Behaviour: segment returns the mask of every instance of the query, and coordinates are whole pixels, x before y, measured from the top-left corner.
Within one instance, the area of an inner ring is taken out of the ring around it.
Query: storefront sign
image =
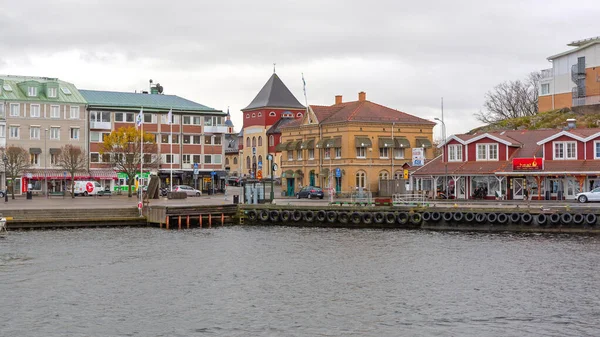
[[[512,163],[513,169],[513,171],[528,171],[543,170],[543,158],[537,158],[533,157],[535,158],[514,158]]]

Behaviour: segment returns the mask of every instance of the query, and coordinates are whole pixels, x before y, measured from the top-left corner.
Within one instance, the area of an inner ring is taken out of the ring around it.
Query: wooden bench
[[[62,192],[50,192],[48,193],[48,197],[52,197],[57,196],[55,197],[60,197],[64,198],[65,197],[65,193],[64,191]]]

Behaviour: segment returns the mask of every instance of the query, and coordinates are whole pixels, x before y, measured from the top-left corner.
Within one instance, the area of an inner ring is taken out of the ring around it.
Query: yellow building
[[[289,197],[298,191],[300,186],[320,186],[325,189],[331,186],[338,193],[351,192],[361,188],[378,193],[380,180],[404,179],[403,170],[408,165],[421,165],[433,158],[432,140],[435,123],[403,112],[380,105],[366,100],[366,93],[360,91],[357,101],[342,102],[342,96],[336,96],[334,106],[310,106],[308,113],[300,119],[281,127],[281,143],[278,150],[282,150],[281,171],[285,181],[281,184]]]

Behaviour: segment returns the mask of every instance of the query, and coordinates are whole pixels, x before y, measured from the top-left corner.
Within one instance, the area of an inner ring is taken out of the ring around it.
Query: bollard
[[[201,229],[202,227],[202,214],[200,214],[199,217],[199,225]]]
[[[178,218],[178,229],[181,230],[181,215],[179,215]]]
[[[188,214],[187,217],[186,224],[188,230],[190,227],[190,218]]]
[[[212,228],[212,216],[210,213],[208,216],[209,224],[208,228]]]
[[[221,224],[223,227],[224,223],[224,215],[222,212],[221,217]]]
[[[169,216],[166,216],[166,229],[169,229],[169,220],[170,220]]]

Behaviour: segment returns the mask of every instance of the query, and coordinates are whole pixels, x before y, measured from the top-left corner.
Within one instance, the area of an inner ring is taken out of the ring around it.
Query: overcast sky
[[[280,77],[303,105],[301,73],[305,75],[309,104],[333,105],[335,95],[342,94],[346,100],[356,100],[358,91],[365,91],[369,100],[427,119],[441,117],[440,100],[444,96],[444,114],[448,135],[465,132],[481,124],[472,116],[481,109],[485,92],[500,82],[527,77],[527,73],[551,67],[546,57],[567,50],[566,44],[571,41],[600,35],[600,6],[597,1],[580,0],[575,2],[549,0],[531,1],[434,1],[375,1],[335,0],[271,1],[253,0],[205,1],[60,0],[50,1],[0,1],[0,74],[56,77],[75,84],[80,89],[123,91],[147,90],[149,78],[162,84],[166,94],[175,94],[224,111],[229,107],[237,130],[242,127],[241,108],[249,104],[273,72],[273,62]],[[441,128],[435,128],[435,138],[441,138]]]

